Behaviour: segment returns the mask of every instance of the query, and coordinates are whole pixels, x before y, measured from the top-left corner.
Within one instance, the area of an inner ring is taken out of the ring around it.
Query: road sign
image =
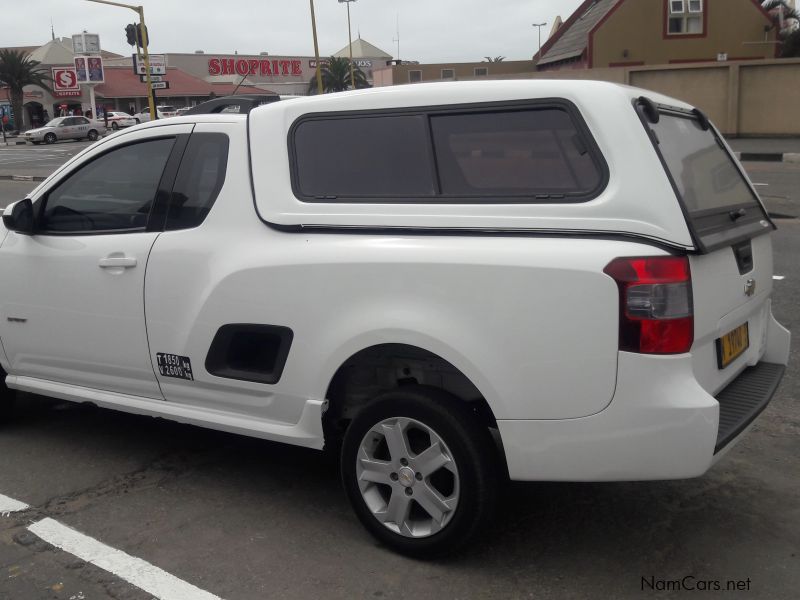
[[[166,75],[166,55],[162,54],[150,54],[149,57],[151,75]],[[137,54],[133,54],[133,68],[135,74],[142,75],[146,75],[143,56],[140,58]]]
[[[167,81],[162,81],[158,82],[154,82],[151,86],[153,90],[168,89],[169,89],[169,82]]]
[[[165,80],[164,76],[158,75],[151,75],[150,78],[151,82],[158,82],[165,81]],[[146,83],[147,81],[147,76],[145,75],[139,75],[141,83]]]

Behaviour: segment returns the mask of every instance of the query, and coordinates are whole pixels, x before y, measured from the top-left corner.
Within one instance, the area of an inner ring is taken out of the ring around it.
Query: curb
[[[779,153],[757,152],[735,152],[737,159],[743,162],[777,162],[800,163],[800,153]]]
[[[35,182],[39,182],[43,181],[48,177],[44,176],[20,175],[0,175],[0,180],[24,181]]]

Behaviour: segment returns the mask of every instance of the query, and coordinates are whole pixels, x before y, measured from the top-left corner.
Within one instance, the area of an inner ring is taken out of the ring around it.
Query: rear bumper
[[[701,475],[732,446],[770,401],[783,375],[788,357],[788,332],[779,326],[781,352],[768,350],[758,364],[745,370],[715,397],[701,387],[694,376],[691,355],[657,357],[620,352],[619,356],[617,388],[613,400],[605,410],[588,417],[560,420],[499,420],[498,425],[511,479],[526,481],[605,481],[683,479]]]
[[[719,406],[719,424],[715,449],[715,455],[727,446],[745,430],[749,425],[766,407],[772,398],[785,372],[785,365],[763,362],[745,370],[741,374],[716,396]]]

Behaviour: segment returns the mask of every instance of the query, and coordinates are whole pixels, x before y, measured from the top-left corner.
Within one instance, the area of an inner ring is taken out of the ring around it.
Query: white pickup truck
[[[244,114],[194,115],[149,123],[111,136],[86,149],[4,213],[0,252],[0,359],[5,380],[1,401],[9,405],[14,389],[309,447],[340,449],[343,484],[359,519],[377,538],[398,551],[423,556],[460,548],[491,517],[501,480],[603,481],[684,478],[702,475],[732,446],[775,393],[788,359],[790,335],[771,315],[773,224],[740,165],[702,111],[660,94],[599,82],[495,82],[400,86],[273,103]]]

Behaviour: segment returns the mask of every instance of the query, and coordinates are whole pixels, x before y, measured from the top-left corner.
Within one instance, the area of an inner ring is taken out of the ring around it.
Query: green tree
[[[778,40],[780,43],[779,52],[779,56],[783,58],[800,57],[800,25],[800,13],[796,10],[784,0],[769,0],[763,4],[763,8],[770,14],[778,34]],[[784,23],[784,29],[779,28],[782,20]]]
[[[0,84],[8,86],[12,108],[14,115],[16,129],[22,129],[23,123],[23,109],[24,87],[28,85],[37,85],[49,90],[48,82],[52,80],[49,74],[45,69],[40,68],[40,61],[31,60],[24,52],[3,48],[0,52]]]
[[[502,62],[505,58],[505,56],[498,56],[494,57],[487,56],[483,57],[489,62],[491,63]]]
[[[353,70],[353,74],[354,86],[351,81],[350,68],[350,63],[348,58],[329,57],[324,63],[320,65],[323,87],[323,93],[337,92],[352,89],[358,89],[370,87],[367,81],[366,76],[360,68],[354,65]],[[308,94],[317,94],[316,74],[309,83]]]

